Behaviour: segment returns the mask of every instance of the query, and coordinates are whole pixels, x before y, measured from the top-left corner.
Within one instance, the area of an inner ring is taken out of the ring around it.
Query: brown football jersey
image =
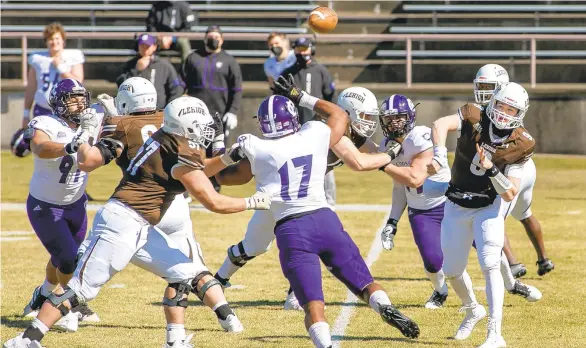
[[[490,120],[482,106],[469,103],[459,109],[458,113],[462,121],[460,135],[458,139],[452,171],[451,185],[455,186],[459,191],[483,194],[496,197],[496,193],[485,170],[480,167],[476,146],[478,144],[485,149],[485,153],[498,168],[506,175],[506,167],[512,165],[522,165],[528,160],[534,151],[535,141],[523,127],[516,128],[508,136],[500,137],[495,131]]]
[[[124,151],[116,162],[123,170],[123,177],[111,198],[116,199],[131,207],[144,217],[148,222],[154,225],[158,223],[174,199],[176,195],[185,192],[185,188],[180,181],[174,179],[171,174],[172,168],[176,166],[184,165],[203,171],[205,154],[203,149],[187,139],[156,129],[161,126],[163,118],[162,114],[121,117],[117,120],[110,120],[111,123],[117,121],[115,131],[110,134],[103,134],[103,136],[119,141],[124,145]]]
[[[348,127],[345,136],[349,138],[357,148],[361,147],[366,143],[367,138],[360,135],[353,131],[351,127]],[[327,173],[337,167],[339,167],[344,164],[342,160],[338,158],[338,156],[330,149],[328,153],[327,162],[327,166],[326,173]]]

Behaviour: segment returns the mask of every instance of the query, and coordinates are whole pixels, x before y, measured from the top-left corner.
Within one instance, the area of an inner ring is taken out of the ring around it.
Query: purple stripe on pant
[[[426,270],[431,273],[436,273],[442,268],[443,258],[443,254],[441,248],[441,224],[444,214],[444,202],[442,204],[434,208],[427,210],[421,210],[410,208],[408,210],[409,219],[416,245],[417,245]]]
[[[337,215],[328,208],[323,208],[301,216],[278,222],[275,228],[275,233],[278,247],[281,266],[283,273],[290,283],[300,304],[304,305],[311,301],[324,301],[322,286],[320,259],[335,277],[346,285],[349,290],[359,296],[366,286],[374,281],[363,259],[357,246],[344,229]]]
[[[87,230],[87,217],[86,210],[87,198],[85,194],[77,201],[68,205],[56,205],[39,200],[29,195],[27,201],[27,211],[28,217],[33,229],[44,246],[51,256],[51,261],[62,273],[67,274],[73,273],[78,249],[85,237]]]

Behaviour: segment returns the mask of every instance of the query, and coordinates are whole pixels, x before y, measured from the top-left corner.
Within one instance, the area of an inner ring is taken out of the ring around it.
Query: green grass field
[[[536,156],[538,179],[534,195],[533,211],[543,226],[548,254],[556,263],[556,269],[542,278],[536,275],[536,256],[521,225],[512,219],[507,220],[507,232],[518,258],[530,268],[523,280],[538,287],[543,293],[543,300],[529,304],[519,297],[505,296],[503,334],[509,347],[586,347],[586,290],[584,286],[586,257],[584,228],[586,223],[586,157]],[[341,347],[475,347],[484,341],[486,321],[481,322],[469,340],[460,343],[449,339],[455,332],[462,318],[457,298],[451,292],[445,308],[435,311],[426,310],[422,306],[431,293],[431,285],[425,278],[422,264],[405,216],[399,226],[395,249],[390,252],[383,251],[372,266],[373,275],[386,289],[394,303],[405,313],[417,321],[422,331],[418,340],[405,340],[398,331],[386,325],[366,305],[358,304],[341,339]],[[268,253],[255,259],[232,278],[232,284],[243,285],[243,289],[228,289],[225,294],[245,326],[245,333],[237,335],[224,333],[217,324],[215,315],[192,295],[186,319],[187,332],[195,333],[195,347],[311,347],[303,322],[303,313],[281,310],[288,286],[280,270],[277,248],[273,247]],[[103,320],[99,324],[82,326],[77,333],[49,333],[42,343],[48,347],[161,347],[165,338],[165,322],[160,303],[165,282],[131,265],[108,283],[91,305]],[[34,235],[23,235],[27,240],[8,239],[7,231],[31,231],[25,211],[1,210],[1,342],[23,331],[30,319],[19,317],[34,287],[42,282],[48,255]],[[203,249],[206,262],[214,273],[225,257],[225,248],[241,239],[251,213],[228,215],[193,212],[194,231]],[[392,185],[390,179],[379,172],[358,174],[342,168],[336,172],[339,203],[368,204],[390,204]],[[32,158],[18,159],[2,151],[2,202],[25,202],[32,166]],[[378,230],[386,214],[379,212],[340,212],[339,216],[366,258],[373,241],[378,243]],[[327,305],[326,312],[331,328],[346,304],[347,290],[324,269],[324,289]],[[106,200],[119,180],[119,169],[113,165],[91,173],[88,190],[97,200]],[[470,252],[469,267],[479,301],[485,305],[484,284],[475,253]],[[224,194],[243,196],[255,192],[252,185],[223,189]]]

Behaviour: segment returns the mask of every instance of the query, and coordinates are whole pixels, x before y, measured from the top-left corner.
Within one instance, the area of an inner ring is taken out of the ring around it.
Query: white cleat
[[[162,346],[162,348],[194,348],[194,345],[190,343],[191,339],[193,338],[193,334],[189,334],[184,340],[180,341],[176,341],[172,344],[174,345],[168,345],[167,343]]]
[[[24,311],[23,316],[29,318],[36,318],[38,315],[39,311],[37,310],[31,310],[30,307],[26,306]]]
[[[90,322],[94,323],[96,322],[100,322],[100,319],[96,313],[86,304],[82,304],[72,310],[73,311],[78,315],[79,321],[80,322],[86,322],[86,323]]]
[[[78,329],[79,322],[79,318],[78,314],[70,311],[67,315],[63,317],[53,325],[52,329],[60,331],[69,332],[76,332]]]
[[[497,323],[489,318],[488,327],[487,338],[485,342],[477,348],[503,348],[507,346],[505,341],[501,334],[500,335],[496,328],[497,327]]]
[[[468,338],[471,334],[476,324],[485,317],[487,313],[485,309],[482,305],[476,303],[469,306],[465,306],[460,309],[460,312],[465,311],[466,315],[461,324],[454,338],[456,340],[464,340]]]
[[[41,344],[37,341],[31,341],[30,339],[22,337],[23,333],[22,333],[17,336],[11,339],[4,343],[3,348],[43,348]]]
[[[287,295],[287,296],[286,300],[284,304],[284,310],[298,310],[303,311],[303,308],[299,303],[293,291]]]
[[[523,283],[518,280],[516,280],[515,284],[512,290],[507,291],[511,294],[520,296],[524,298],[530,302],[537,302],[542,298],[542,294],[536,287],[529,285]]]
[[[218,321],[222,327],[226,332],[237,333],[243,332],[244,328],[242,324],[236,315],[232,314],[231,314],[227,316],[226,320],[217,319],[219,320]]]

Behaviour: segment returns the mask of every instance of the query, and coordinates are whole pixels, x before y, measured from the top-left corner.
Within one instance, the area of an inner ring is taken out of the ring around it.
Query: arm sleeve
[[[236,60],[232,57],[232,61],[230,67],[230,71],[228,85],[228,102],[226,108],[226,113],[230,113],[237,114],[240,108],[242,96],[242,76],[240,67]]]
[[[271,75],[270,70],[270,62],[271,58],[270,57],[266,59],[263,65],[264,72],[267,78],[270,77],[275,78]]]
[[[177,72],[170,62],[164,61],[168,64],[165,64],[167,72],[167,79],[165,85],[166,95],[167,97],[166,104],[179,97],[183,94],[184,89],[183,87],[183,83]]]
[[[406,195],[405,186],[398,183],[398,182],[394,181],[392,196],[392,205],[390,214],[389,218],[394,219],[398,221],[402,215],[407,205],[407,200]]]
[[[328,71],[326,67],[322,65],[322,70],[323,82],[322,91],[324,98],[324,100],[330,101],[330,103],[333,99],[335,91],[335,84],[333,79],[331,75]]]

